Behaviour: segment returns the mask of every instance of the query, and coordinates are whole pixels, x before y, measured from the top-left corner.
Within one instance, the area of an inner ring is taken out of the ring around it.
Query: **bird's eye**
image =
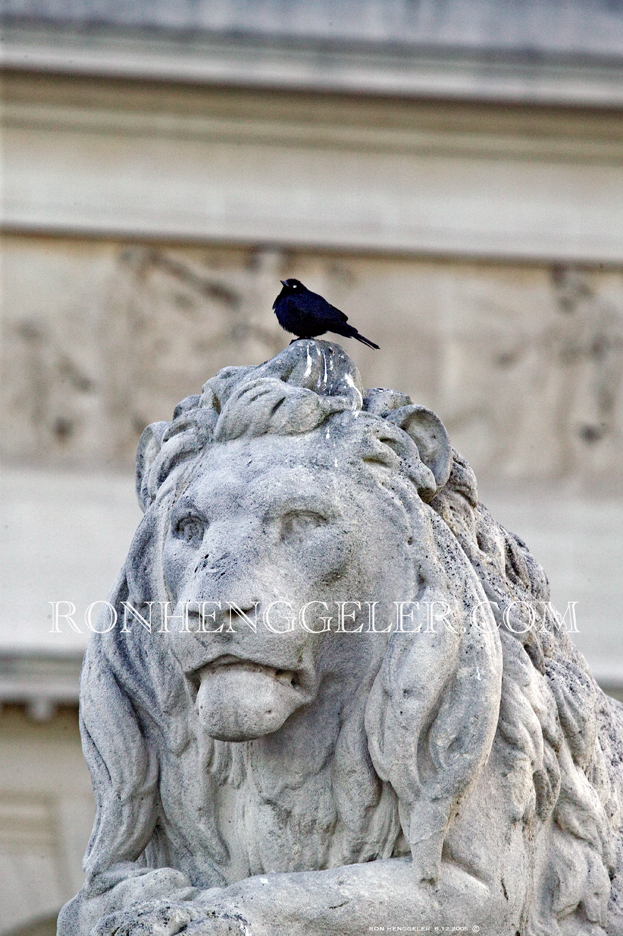
[[[297,284],[293,284],[292,287],[292,289],[296,289],[297,288]]]
[[[183,540],[190,545],[197,545],[202,541],[205,530],[205,524],[199,517],[192,515],[186,515],[178,520],[175,524],[173,529],[173,533],[175,537]]]

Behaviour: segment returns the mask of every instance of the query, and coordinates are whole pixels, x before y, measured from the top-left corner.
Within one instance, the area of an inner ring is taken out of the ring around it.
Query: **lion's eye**
[[[173,532],[176,537],[181,539],[190,544],[201,543],[205,530],[205,524],[201,519],[195,516],[185,516],[176,522]]]
[[[327,521],[325,517],[311,511],[295,513],[288,514],[282,519],[281,536],[282,540],[300,539],[317,528],[325,525]]]

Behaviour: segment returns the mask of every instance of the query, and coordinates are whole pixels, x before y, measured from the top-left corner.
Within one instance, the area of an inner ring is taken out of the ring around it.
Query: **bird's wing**
[[[343,322],[349,321],[347,317],[342,311],[338,309],[334,306],[329,304],[331,309],[333,313],[335,313],[336,318]]]

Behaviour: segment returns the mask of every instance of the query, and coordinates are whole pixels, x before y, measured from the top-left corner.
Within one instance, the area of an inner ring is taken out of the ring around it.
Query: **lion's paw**
[[[100,920],[91,931],[90,936],[175,936],[187,928],[189,924],[206,920],[205,912],[193,907],[192,904],[162,900],[149,900],[107,915]]]
[[[177,936],[180,932],[186,936],[251,936],[250,925],[237,913],[225,913],[217,917],[213,911],[202,909],[187,903],[161,901],[147,901],[129,908],[109,914],[102,918],[91,931],[90,936]]]

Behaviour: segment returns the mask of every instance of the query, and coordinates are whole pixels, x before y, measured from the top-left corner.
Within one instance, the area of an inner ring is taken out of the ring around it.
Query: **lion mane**
[[[623,933],[621,808],[623,795],[619,755],[623,726],[622,708],[599,689],[551,605],[547,577],[524,543],[497,523],[478,499],[476,477],[464,459],[444,443],[445,431],[437,418],[398,392],[381,389],[362,391],[358,373],[339,345],[310,340],[297,342],[260,367],[226,368],[175,409],[172,421],[153,424],[143,433],[137,456],[137,494],[145,514],[109,600],[125,624],[91,639],[82,676],[81,732],[96,797],[96,821],[85,859],[85,895],[101,893],[125,878],[156,868],[178,867],[200,888],[228,884],[221,870],[227,851],[214,804],[219,788],[228,787],[238,795],[237,821],[249,846],[244,876],[274,869],[263,852],[261,819],[250,820],[253,802],[277,814],[284,870],[319,869],[410,854],[419,843],[437,839],[440,850],[464,799],[495,748],[506,775],[526,781],[531,794],[519,801],[514,821],[522,827],[531,881],[521,920],[527,934],[585,933]],[[439,661],[442,677],[432,685],[425,703],[415,701],[405,724],[406,674],[416,665],[410,650],[393,651],[391,638],[379,671],[370,673],[349,705],[329,762],[318,767],[318,777],[296,774],[274,786],[254,756],[252,742],[221,742],[196,733],[183,675],[160,636],[128,621],[127,603],[140,610],[167,598],[162,571],[162,548],[170,511],[207,449],[234,439],[275,433],[292,436],[349,424],[365,461],[370,430],[389,454],[386,488],[410,513],[414,490],[426,509],[443,553],[456,549],[466,557],[494,613],[496,629],[486,646],[468,634],[461,638],[464,651],[487,669],[480,695],[460,685],[460,666]],[[319,808],[314,816],[296,812],[297,788],[318,783]],[[193,848],[176,838],[176,814],[190,808],[197,819]],[[534,627],[534,607],[543,609]],[[331,777],[322,787],[319,774]]]

